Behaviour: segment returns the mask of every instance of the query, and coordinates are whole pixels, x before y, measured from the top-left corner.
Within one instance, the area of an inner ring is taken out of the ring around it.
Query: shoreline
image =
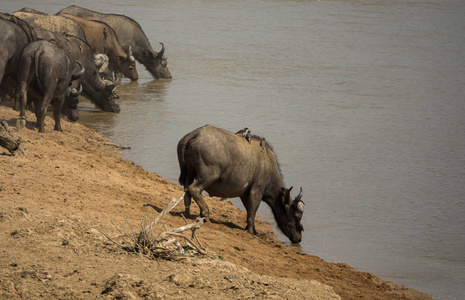
[[[229,201],[219,201],[214,198],[204,197],[211,210],[211,220],[196,231],[198,237],[212,255],[224,259],[202,258],[196,257],[174,261],[148,258],[124,251],[108,241],[99,231],[115,237],[141,227],[141,220],[148,214],[158,214],[152,208],[142,207],[148,203],[162,209],[169,200],[182,194],[181,187],[120,157],[118,150],[97,132],[82,125],[62,120],[63,133],[54,131],[52,118],[46,117],[45,134],[39,134],[34,128],[35,116],[27,111],[27,127],[17,134],[22,138],[26,154],[11,156],[6,149],[0,147],[0,165],[4,174],[0,180],[0,200],[3,205],[0,209],[0,296],[14,299],[23,297],[70,298],[80,299],[113,297],[154,299],[161,298],[242,298],[361,299],[432,299],[427,295],[378,278],[372,274],[358,271],[344,263],[330,263],[312,255],[299,253],[296,248],[279,241],[272,232],[272,223],[257,219],[256,226],[259,235],[253,236],[244,231],[246,215]],[[184,209],[182,202],[162,221],[169,229],[186,224],[179,215]],[[14,129],[17,113],[9,107],[0,105],[0,120],[4,120]],[[198,206],[192,205],[192,214],[198,214]]]

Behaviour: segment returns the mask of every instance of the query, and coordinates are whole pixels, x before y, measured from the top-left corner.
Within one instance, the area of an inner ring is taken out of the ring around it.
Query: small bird
[[[246,139],[249,143],[250,145],[251,141],[251,137],[252,138],[251,134],[251,130],[248,130],[245,137],[246,137]]]
[[[242,135],[249,129],[247,127],[243,129],[238,131],[239,132],[235,132],[237,133],[235,134]]]
[[[263,148],[265,148],[266,145],[265,138],[263,137],[260,142],[260,146]]]

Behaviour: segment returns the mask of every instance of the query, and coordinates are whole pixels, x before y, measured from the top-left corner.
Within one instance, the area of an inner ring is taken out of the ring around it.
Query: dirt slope
[[[80,125],[63,121],[63,133],[53,131],[53,120],[47,116],[45,135],[34,130],[35,117],[28,112],[28,125],[19,133],[26,149],[24,155],[13,156],[0,147],[0,298],[94,299],[103,298],[134,299],[138,298],[227,299],[231,298],[302,299],[432,299],[425,295],[379,279],[371,274],[360,272],[345,264],[328,263],[315,256],[299,253],[297,248],[279,242],[271,232],[271,224],[261,221],[256,224],[259,235],[253,237],[240,228],[245,228],[245,212],[239,210],[228,201],[206,198],[212,214],[212,221],[202,226],[197,232],[199,239],[208,248],[209,258],[189,258],[177,260],[152,259],[125,251],[102,237],[101,231],[116,239],[122,235],[113,223],[124,233],[140,230],[144,216],[158,214],[154,209],[142,206],[147,203],[162,209],[171,197],[178,197],[183,193],[179,187],[119,157],[116,148],[94,131]],[[0,106],[0,120],[5,120],[14,128],[17,114],[10,107]],[[169,228],[185,225],[180,215],[175,213],[165,217],[162,222]],[[182,203],[172,211],[183,212]],[[192,205],[192,213],[198,213],[197,205]]]

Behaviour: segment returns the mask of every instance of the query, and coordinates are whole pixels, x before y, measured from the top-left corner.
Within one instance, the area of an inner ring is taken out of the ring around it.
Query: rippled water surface
[[[303,250],[329,261],[344,262],[385,279],[420,290],[438,299],[465,299],[465,286],[465,61],[463,53],[465,46],[465,2],[460,0],[274,1],[218,1],[198,0],[120,1],[83,1],[80,5],[99,11],[125,14],[139,21],[156,51],[164,42],[173,79],[155,81],[139,64],[139,82],[123,81],[118,91],[122,110],[120,114],[101,113],[84,101],[81,106],[81,122],[97,129],[115,142],[133,147],[123,155],[146,169],[175,182],[179,174],[175,145],[184,134],[207,123],[235,131],[247,126],[273,144],[288,186],[303,187],[305,204]],[[53,14],[73,1],[19,1],[2,4],[2,11],[11,12],[26,6]],[[259,213],[270,219],[269,208],[263,203]]]

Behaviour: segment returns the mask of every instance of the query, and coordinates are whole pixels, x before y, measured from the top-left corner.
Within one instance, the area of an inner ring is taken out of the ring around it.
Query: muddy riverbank
[[[79,299],[117,297],[128,299],[136,297],[151,299],[162,298],[256,298],[324,299],[431,299],[426,295],[380,279],[369,273],[360,272],[343,263],[329,263],[315,256],[300,253],[299,248],[279,242],[271,231],[272,224],[259,220],[256,225],[259,234],[253,237],[245,231],[245,213],[229,202],[210,198],[206,199],[211,211],[211,222],[204,224],[197,232],[198,237],[208,250],[209,257],[198,257],[176,260],[152,259],[128,252],[109,242],[99,231],[117,239],[121,234],[113,223],[124,233],[139,229],[146,214],[158,214],[152,208],[142,206],[148,203],[160,208],[164,207],[171,197],[178,197],[183,193],[180,187],[120,157],[119,150],[96,132],[79,124],[63,121],[63,133],[53,131],[53,119],[46,117],[46,134],[39,134],[34,128],[35,118],[29,111],[27,128],[19,133],[25,149],[25,155],[11,156],[4,148],[0,149],[0,261],[0,298],[44,298]],[[5,120],[14,128],[17,113],[9,107],[0,106],[0,120]],[[170,228],[186,224],[178,213],[163,218],[163,223]],[[181,203],[173,212],[183,212]],[[193,213],[198,213],[198,206],[192,205]]]

